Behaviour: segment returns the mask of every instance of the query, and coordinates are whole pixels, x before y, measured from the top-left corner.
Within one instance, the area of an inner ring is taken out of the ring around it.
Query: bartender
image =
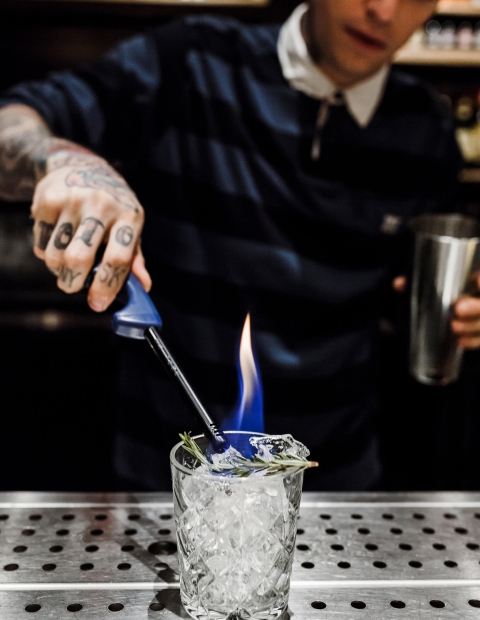
[[[290,433],[307,445],[322,467],[307,477],[311,488],[330,490],[374,489],[382,476],[374,420],[376,409],[373,352],[382,299],[392,282],[401,289],[406,226],[409,218],[420,213],[452,210],[460,159],[450,118],[438,96],[421,82],[389,66],[395,53],[435,10],[435,0],[312,0],[299,6],[284,25],[246,25],[228,18],[190,17],[172,22],[125,42],[92,65],[50,75],[45,81],[20,84],[3,93],[0,103],[0,197],[6,200],[32,200],[35,253],[57,277],[58,286],[67,293],[80,292],[102,244],[107,244],[87,301],[96,313],[108,309],[131,269],[151,293],[164,321],[164,338],[208,410],[219,420],[231,411],[237,397],[236,352],[245,315],[251,312],[254,346],[263,380],[266,433]],[[122,365],[115,458],[121,488],[156,490],[169,488],[168,452],[180,432],[192,429],[191,420],[142,342],[129,344]],[[465,348],[480,347],[480,300],[466,297],[457,303],[453,328]]]

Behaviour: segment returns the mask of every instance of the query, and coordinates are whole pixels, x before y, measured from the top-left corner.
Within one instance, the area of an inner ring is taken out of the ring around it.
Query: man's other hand
[[[458,339],[458,344],[467,349],[476,349],[480,348],[480,297],[465,295],[460,298],[456,303],[454,309],[454,318],[452,321],[452,329]],[[477,289],[480,293],[480,274],[475,274],[474,281]]]

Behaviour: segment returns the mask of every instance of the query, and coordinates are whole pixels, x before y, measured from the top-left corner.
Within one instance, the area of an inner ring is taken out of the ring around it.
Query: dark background
[[[31,253],[29,205],[0,203],[0,349],[2,357],[0,381],[0,472],[0,490],[39,490],[104,491],[113,489],[110,461],[116,392],[116,374],[121,343],[109,330],[109,315],[96,316],[86,308],[85,294],[67,296],[56,290],[54,279]],[[385,466],[384,488],[393,490],[436,489],[480,489],[480,463],[477,446],[480,438],[480,353],[468,353],[461,381],[444,389],[421,386],[407,376],[405,344],[396,327],[395,308],[384,323],[379,344],[378,385],[382,403],[379,418]],[[206,8],[145,5],[50,2],[39,0],[3,0],[0,4],[0,89],[21,80],[43,77],[49,70],[61,69],[93,60],[120,40],[185,12],[207,12]],[[478,69],[408,68],[449,94],[480,87]],[[267,8],[215,8],[214,12],[232,15],[247,21],[284,21],[299,0],[274,0]],[[468,214],[480,215],[478,185],[462,185],[457,206]]]

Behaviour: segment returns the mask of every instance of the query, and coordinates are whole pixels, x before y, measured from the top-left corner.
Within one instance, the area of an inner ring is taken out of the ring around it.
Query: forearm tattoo
[[[104,224],[96,218],[92,217],[87,217],[81,222],[81,226],[83,229],[81,233],[74,238],[77,240],[82,240],[88,247],[92,247],[92,238],[96,231],[99,226],[103,229],[105,228]]]
[[[122,177],[112,168],[106,165],[88,169],[78,169],[69,173],[66,178],[66,185],[70,187],[79,187],[102,190],[114,197],[117,202],[137,212],[139,209],[135,199],[135,195]]]
[[[37,244],[38,248],[43,251],[46,249],[55,226],[43,221],[38,221],[39,230],[39,234]]]
[[[31,201],[36,184],[46,173],[46,164],[49,157],[58,150],[66,150],[85,153],[90,153],[87,150],[66,140],[54,138],[48,127],[34,111],[22,106],[13,105],[0,110],[0,198],[9,201]]]
[[[101,265],[99,276],[100,282],[106,283],[108,287],[112,288],[116,288],[121,286],[125,277],[129,270],[129,265],[115,266],[108,262]]]
[[[133,229],[129,226],[126,225],[119,228],[116,233],[115,238],[117,242],[121,245],[126,247],[130,245],[133,239],[134,233]]]
[[[66,222],[61,225],[54,239],[54,245],[56,249],[62,250],[66,249],[70,242],[73,236],[73,226],[70,222]]]
[[[16,108],[6,108],[0,111],[0,198],[10,201],[31,201],[36,182],[36,167],[34,155],[37,145],[49,138],[51,134],[46,126],[39,123],[37,119]]]

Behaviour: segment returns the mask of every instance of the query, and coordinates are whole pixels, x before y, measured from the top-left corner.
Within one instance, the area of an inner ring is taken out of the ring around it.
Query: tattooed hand
[[[103,258],[89,291],[89,305],[96,311],[105,310],[115,298],[131,268],[148,291],[151,285],[150,277],[145,267],[140,245],[140,236],[144,219],[143,208],[123,177],[102,158],[81,146],[53,136],[46,124],[34,110],[22,105],[12,105],[0,110],[0,199],[9,200],[33,200],[31,212],[34,218],[34,252],[57,277],[57,286],[69,294],[81,290],[94,262],[97,251],[102,243],[107,243]]]

